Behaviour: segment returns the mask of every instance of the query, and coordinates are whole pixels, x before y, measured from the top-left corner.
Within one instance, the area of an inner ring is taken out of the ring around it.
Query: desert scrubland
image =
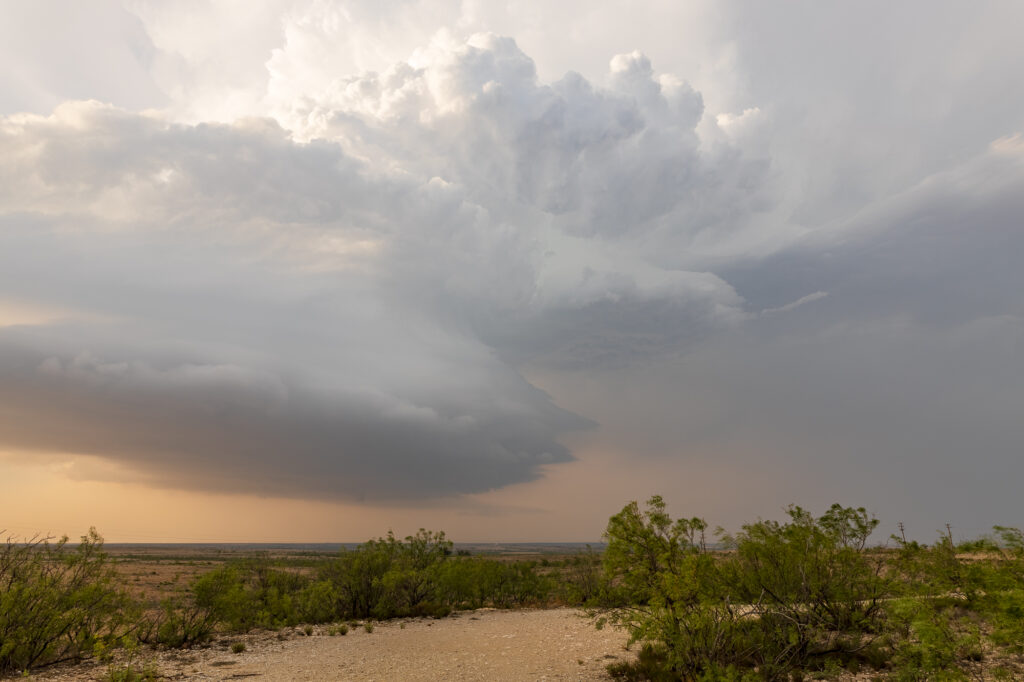
[[[94,531],[78,543],[8,540],[0,552],[0,666],[3,674],[51,680],[227,679],[478,680],[841,680],[1024,679],[1024,533],[1008,526],[971,542],[955,543],[951,534],[926,544],[896,536],[880,543],[874,534],[879,523],[864,510],[835,505],[819,516],[791,506],[784,521],[755,521],[733,533],[713,532],[703,518],[671,519],[658,496],[644,506],[631,502],[609,520],[603,548],[572,553],[482,552],[454,546],[443,533],[423,530],[401,540],[392,534],[337,552],[115,547],[110,553]]]

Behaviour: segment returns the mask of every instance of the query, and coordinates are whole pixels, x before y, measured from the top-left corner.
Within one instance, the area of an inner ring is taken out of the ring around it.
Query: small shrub
[[[671,520],[663,500],[655,495],[642,511],[635,501],[611,518],[605,535],[609,542],[604,557],[605,581],[601,597],[612,605],[605,618],[628,629],[631,642],[649,641],[659,646],[643,650],[637,663],[616,668],[624,676],[640,667],[649,679],[660,665],[672,679],[740,680],[756,671],[762,679],[781,680],[801,670],[823,670],[841,665],[860,665],[852,660],[883,625],[882,606],[891,595],[890,583],[883,575],[884,561],[866,551],[866,541],[877,523],[865,510],[833,506],[819,519],[797,506],[788,508],[789,522],[762,521],[745,525],[735,537],[718,532],[732,552],[724,555],[708,551],[705,539],[706,522],[699,518]]]
[[[217,619],[214,613],[192,600],[166,599],[161,604],[162,612],[151,625],[150,629],[154,634],[147,639],[171,648],[182,648],[204,643],[211,638]]]
[[[120,641],[126,652],[126,661],[121,665],[110,664],[104,677],[105,682],[148,682],[160,679],[159,672],[154,662],[146,662],[141,669],[136,669],[134,663],[139,645],[135,637],[125,636]],[[101,660],[105,658],[109,659],[109,650],[101,649],[101,655],[97,655]]]
[[[678,679],[668,668],[665,648],[648,643],[643,645],[635,661],[618,662],[607,665],[606,670],[612,678],[626,682],[673,682]]]
[[[143,665],[142,669],[137,669],[130,663],[120,666],[111,665],[103,678],[105,682],[151,682],[160,679],[161,676],[157,667],[152,661]]]
[[[364,629],[366,633],[372,633],[374,629],[374,626],[372,622],[368,622],[364,625]]]
[[[242,654],[246,649],[246,643],[239,641],[235,641],[237,642],[232,643],[230,647],[232,652],[236,654]]]
[[[339,626],[338,625],[337,631],[339,635],[344,636],[348,634],[349,628],[347,625],[343,624]]]
[[[302,630],[305,635],[308,636],[312,636],[314,632],[314,627],[311,625],[305,625]]]
[[[585,552],[580,552],[566,562],[566,572],[564,576],[564,598],[567,603],[573,605],[582,605],[593,604],[599,595],[601,587],[601,557],[587,544]]]

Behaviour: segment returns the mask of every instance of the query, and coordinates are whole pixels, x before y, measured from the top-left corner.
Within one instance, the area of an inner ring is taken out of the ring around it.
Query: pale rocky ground
[[[303,635],[300,628],[288,628],[279,634],[264,632],[220,639],[212,647],[181,651],[140,651],[136,657],[136,667],[153,660],[164,680],[348,680],[369,682],[447,680],[472,681],[611,680],[604,668],[608,663],[632,658],[633,653],[624,649],[627,637],[622,631],[608,627],[598,632],[591,621],[573,609],[506,611],[484,609],[442,619],[412,619],[375,623],[372,634],[360,627],[351,629],[346,636],[329,636],[327,626],[318,626],[311,637]],[[103,680],[107,675],[106,665],[85,664],[32,675],[36,680]],[[229,651],[231,642],[244,641],[247,650],[237,655]]]
[[[484,609],[441,619],[408,619],[375,623],[371,634],[361,627],[350,629],[346,636],[329,636],[329,626],[317,626],[309,637],[299,628],[287,628],[275,633],[265,631],[219,638],[211,646],[189,650],[140,650],[133,661],[135,670],[150,662],[155,664],[161,680],[350,681],[364,682],[471,681],[610,681],[605,665],[634,658],[635,652],[625,650],[626,634],[609,626],[600,631],[575,608],[512,611]],[[87,663],[37,672],[30,679],[50,682],[78,680],[101,681],[109,679],[107,664]],[[845,673],[833,678],[833,682],[867,682],[880,679],[879,673],[866,672],[856,675]],[[1009,679],[1024,680],[1024,656],[999,661],[1013,671]],[[970,671],[970,678],[984,681],[999,679],[980,669]],[[236,642],[245,642],[246,650],[238,655],[229,648]],[[123,658],[113,663],[123,669]],[[998,657],[989,658],[990,669]]]

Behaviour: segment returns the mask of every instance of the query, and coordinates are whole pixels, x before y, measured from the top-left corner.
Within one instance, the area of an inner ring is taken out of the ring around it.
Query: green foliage
[[[562,581],[564,588],[564,598],[566,603],[574,605],[594,605],[599,602],[602,592],[601,569],[601,556],[588,544],[586,550],[579,553],[567,560]]]
[[[138,670],[134,664],[130,663],[122,665],[111,665],[108,669],[103,679],[107,682],[148,682],[159,680],[161,676],[155,663],[151,662],[147,662]]]
[[[676,678],[695,679],[704,672],[734,663],[746,663],[758,647],[751,624],[733,604],[722,583],[719,563],[706,546],[706,521],[699,518],[671,520],[661,497],[650,498],[643,512],[634,501],[610,519],[605,535],[608,545],[604,555],[607,612],[605,618],[627,629],[631,641],[659,642],[658,655],[664,658],[664,665]]]
[[[237,641],[232,643],[230,648],[232,653],[239,654],[243,653],[247,648],[245,642]]]
[[[233,629],[247,629],[253,622],[250,600],[244,589],[241,572],[234,566],[226,566],[201,575],[192,584],[188,595],[182,599],[166,599],[161,604],[161,614],[155,619],[151,641],[171,647],[186,647],[207,642],[219,625],[227,625]]]
[[[207,642],[211,637],[218,620],[216,615],[208,609],[198,605],[192,600],[167,599],[161,602],[161,613],[155,617],[151,630],[152,634],[144,639],[149,643],[157,643],[174,648],[187,647]]]
[[[985,641],[1007,654],[1024,653],[1024,546],[1019,529],[995,526],[995,535],[955,546],[949,533],[942,535],[934,545],[926,546],[897,540],[898,548],[893,564],[901,576],[900,587],[905,597],[887,608],[892,628],[894,677],[903,680],[934,679],[967,679],[969,672],[984,668]]]
[[[1005,655],[1024,651],[1024,535],[1017,529],[996,526],[994,536],[955,546],[948,531],[932,547],[898,538],[895,552],[866,546],[877,523],[864,509],[834,506],[817,519],[801,507],[789,507],[786,522],[767,521],[745,524],[735,536],[718,531],[726,551],[709,552],[704,539],[706,525],[702,519],[671,520],[660,497],[653,497],[643,512],[634,501],[610,519],[606,535],[604,602],[597,625],[610,621],[628,628],[632,640],[645,643],[637,662],[613,666],[609,672],[624,679],[740,680],[777,680],[833,677],[844,671],[875,669],[896,680],[953,680],[1012,675],[1012,669],[989,662],[985,651],[992,644]]]
[[[256,627],[273,628],[347,620],[384,619],[408,616],[446,617],[453,609],[482,606],[511,607],[544,602],[555,591],[551,579],[539,573],[535,562],[506,562],[452,554],[452,545],[443,532],[421,531],[400,541],[393,533],[366,543],[354,550],[342,550],[335,558],[312,565],[313,571],[300,571],[265,557],[232,562],[210,571],[193,580],[185,597],[164,601],[161,614],[152,621],[144,640],[173,647],[189,646],[207,641],[217,629],[242,633]],[[333,634],[345,634],[349,629],[342,625]]]
[[[138,640],[133,637],[125,636],[119,642],[125,651],[125,661],[120,664],[110,663],[103,679],[107,682],[148,682],[160,679],[160,675],[155,663],[151,661],[143,664],[141,668],[136,668],[135,661],[139,646]],[[98,655],[97,657],[102,660],[106,657]]]
[[[404,542],[400,541],[390,532],[387,537],[365,543],[359,552],[342,555],[336,575],[342,578],[337,587],[353,607],[347,615],[362,618],[368,617],[385,618],[409,615],[433,615],[437,610],[437,580],[440,567],[452,553],[452,544],[442,532],[435,533],[420,529],[416,535],[406,537]]]
[[[612,678],[626,682],[673,682],[677,679],[667,666],[667,659],[664,646],[656,647],[649,643],[642,645],[635,661],[613,663],[606,666],[606,670]]]
[[[337,613],[337,594],[336,587],[330,582],[326,580],[315,580],[307,583],[300,588],[294,600],[295,610],[294,617],[306,622],[317,623],[329,622],[336,619]]]
[[[93,528],[76,547],[68,546],[66,537],[55,544],[36,538],[21,543],[9,536],[0,548],[0,674],[64,661],[77,660],[89,655],[99,640],[118,638],[132,628],[138,614],[128,596],[118,589],[114,569],[103,549],[103,540]]]
[[[181,648],[207,642],[218,631],[243,632],[258,627],[314,633],[313,623],[350,622],[325,629],[329,635],[344,635],[358,622],[370,633],[376,620],[412,616],[445,616],[453,610],[489,606],[505,608],[562,603],[585,605],[603,622],[621,625],[641,648],[636,662],[609,666],[611,675],[626,680],[717,680],[724,681],[825,679],[866,669],[896,680],[1011,679],[1015,673],[1012,656],[1024,653],[1024,536],[1019,529],[997,526],[992,535],[956,545],[947,531],[931,546],[895,537],[895,549],[868,548],[867,542],[877,523],[864,509],[833,506],[818,518],[798,506],[788,508],[786,520],[749,523],[732,535],[717,530],[723,548],[709,549],[706,522],[699,518],[671,519],[661,497],[652,497],[644,508],[632,502],[609,520],[603,556],[589,549],[565,560],[511,561],[455,553],[444,533],[424,530],[400,540],[392,533],[327,559],[279,560],[264,557],[227,563],[197,577],[183,594],[164,601],[156,614],[144,618],[140,606],[116,588],[116,575],[94,530],[76,547],[37,541],[0,545],[0,674],[93,655],[109,665],[107,680],[157,679],[155,667],[133,665],[139,641]],[[243,642],[235,642],[231,651],[245,651]]]
[[[956,608],[949,600],[901,599],[890,604],[888,610],[895,633],[892,662],[893,675],[897,680],[906,681],[941,679],[958,680],[967,678],[956,666],[957,662],[972,655],[980,655],[980,639],[976,627],[963,632],[958,626]]]
[[[324,588],[333,602],[331,619],[368,618],[384,619],[408,616],[444,616],[456,608],[478,608],[485,605],[506,608],[539,602],[547,597],[551,587],[532,562],[502,562],[490,559],[452,555],[452,544],[442,532],[435,533],[421,529],[417,534],[400,541],[393,534],[365,543],[354,551],[342,551],[339,556],[321,569],[319,579],[331,588]]]
[[[789,671],[815,665],[823,658],[840,656],[862,649],[865,641],[880,632],[881,606],[893,594],[891,581],[883,577],[884,558],[865,552],[867,540],[877,523],[863,510],[834,505],[819,519],[800,507],[789,507],[787,522],[763,521],[745,525],[736,536],[722,535],[726,545],[734,550],[720,566],[721,588],[734,602],[748,604],[748,621],[757,622],[755,663],[762,674],[785,676]]]

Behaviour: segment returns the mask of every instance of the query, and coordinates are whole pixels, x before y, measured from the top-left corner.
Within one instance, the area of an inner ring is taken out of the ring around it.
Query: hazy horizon
[[[795,503],[820,513],[832,502],[869,508],[886,536],[902,521],[911,537],[928,540],[948,522],[958,537],[975,537],[996,524],[1024,526],[1024,267],[1024,49],[1017,38],[1024,5],[1001,2],[748,3],[725,1],[606,3],[485,3],[468,0],[195,2],[45,0],[0,8],[0,530],[80,535],[93,525],[111,542],[173,537],[188,542],[352,542],[429,527],[462,542],[593,542],[623,504],[661,494],[673,512],[732,529]]]

